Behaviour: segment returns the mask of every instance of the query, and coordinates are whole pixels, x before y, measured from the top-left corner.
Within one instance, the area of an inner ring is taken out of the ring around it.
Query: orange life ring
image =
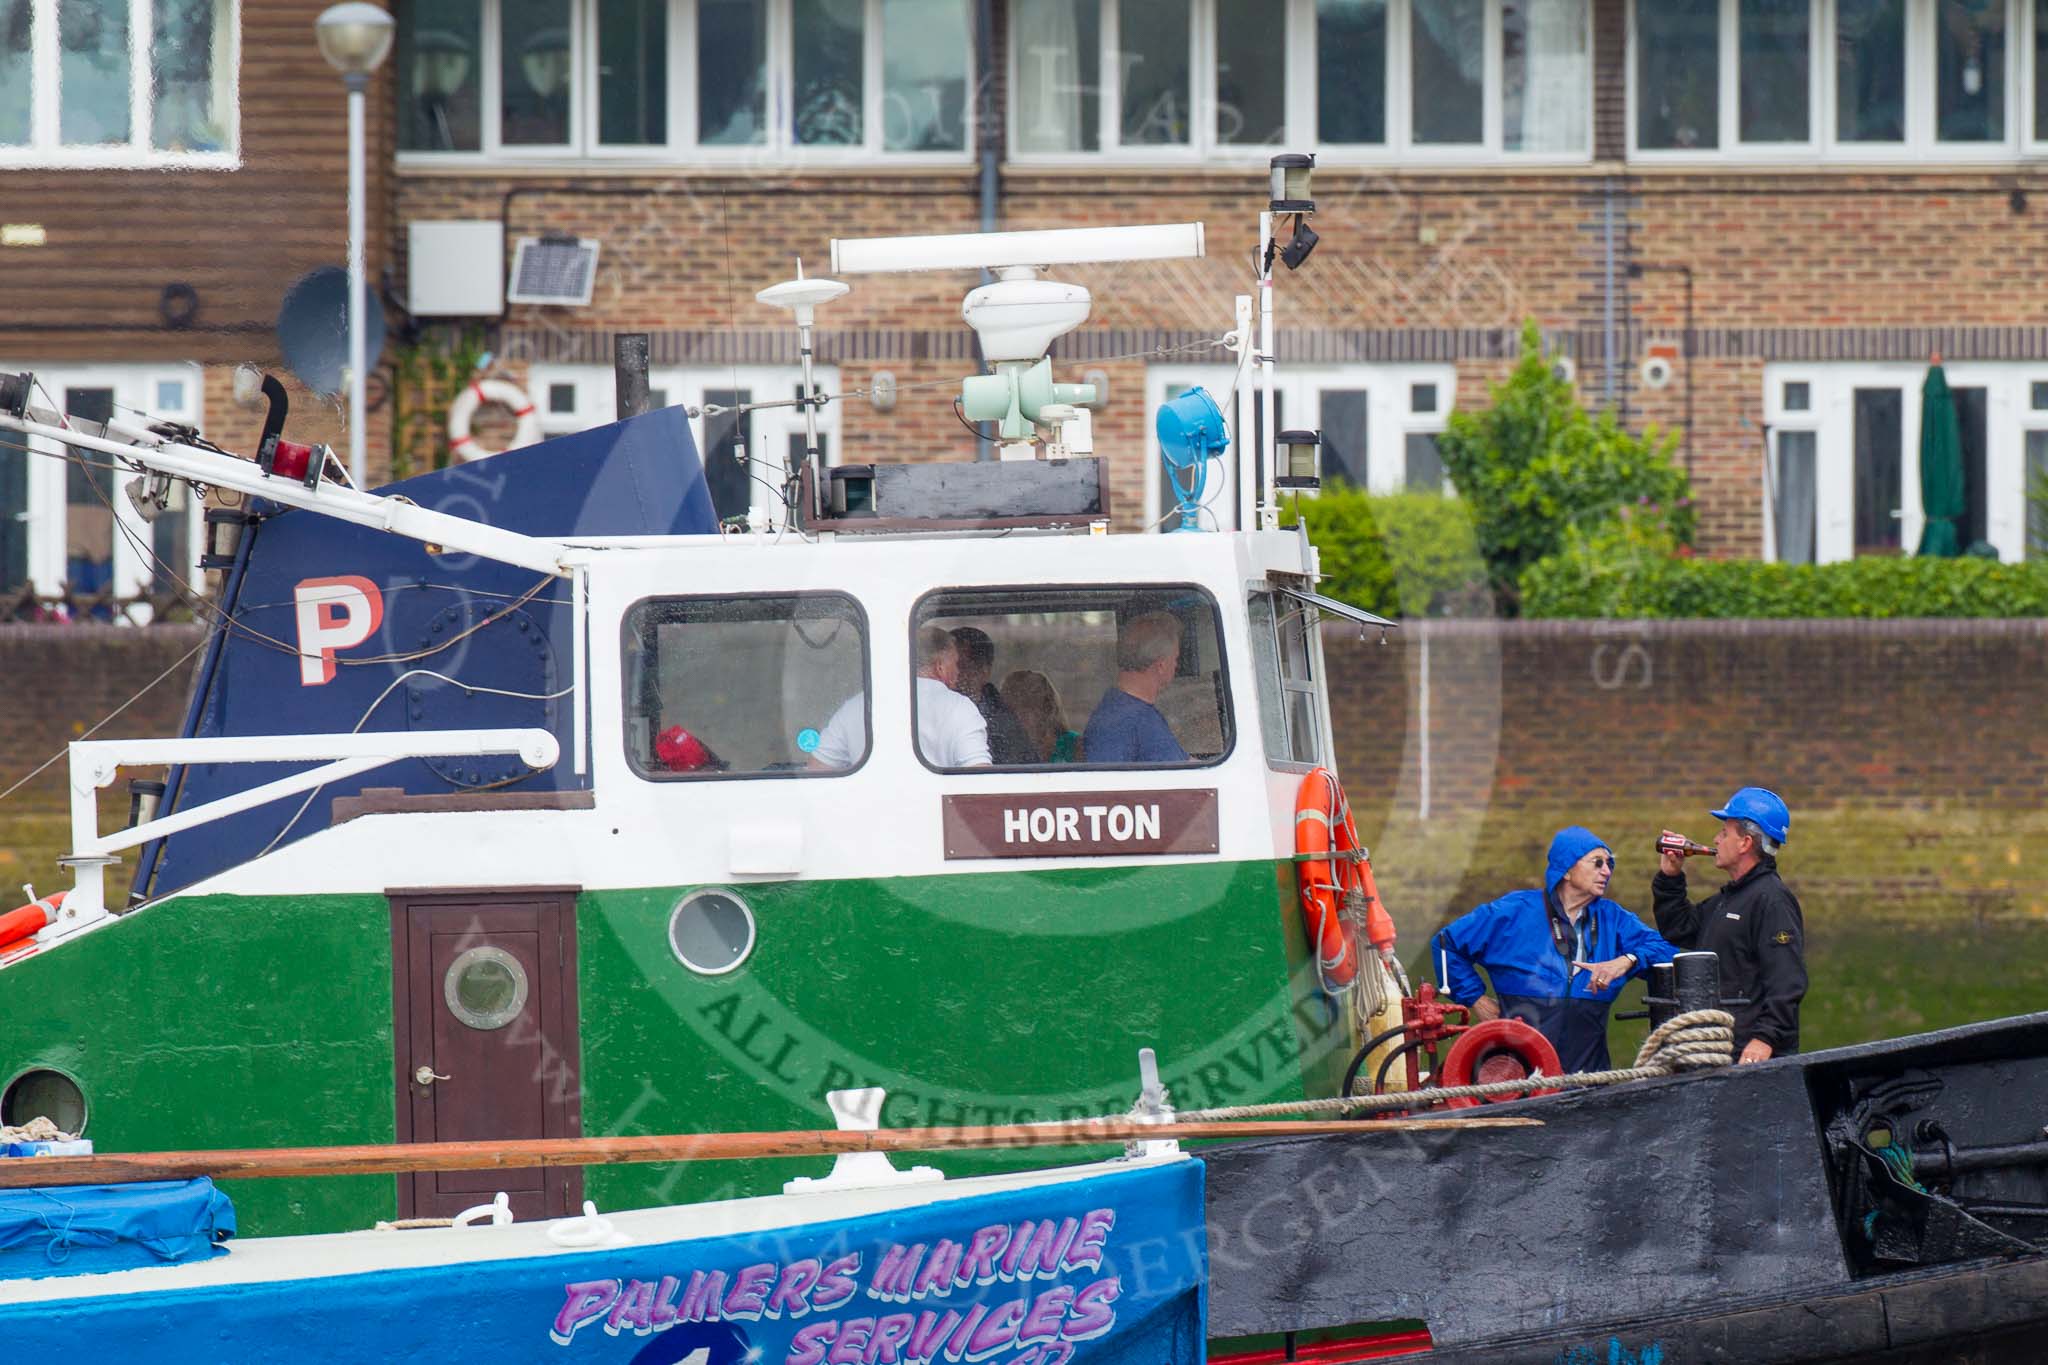
[[[1542,1033],[1522,1020],[1500,1017],[1472,1027],[1458,1037],[1445,1060],[1437,1084],[1450,1087],[1525,1078],[1540,1073],[1555,1076],[1563,1073],[1556,1049]],[[1445,1101],[1445,1108],[1468,1108],[1538,1095],[1557,1094],[1556,1089],[1540,1089],[1489,1098],[1459,1097]]]
[[[58,892],[0,916],[0,950],[8,947],[20,940],[30,938],[54,921],[66,893]]]
[[[1341,785],[1329,770],[1318,767],[1305,776],[1298,791],[1295,820],[1296,871],[1305,929],[1316,953],[1320,978],[1326,989],[1341,990],[1355,982],[1359,969],[1359,952],[1353,928],[1340,912],[1346,891],[1363,890],[1367,884],[1360,874],[1364,859],[1341,856],[1358,852],[1359,841]]]

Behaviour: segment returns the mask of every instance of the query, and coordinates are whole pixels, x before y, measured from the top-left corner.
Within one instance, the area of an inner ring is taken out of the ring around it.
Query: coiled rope
[[[1179,1122],[1221,1121],[1303,1113],[1341,1113],[1418,1108],[1454,1098],[1486,1099],[1538,1090],[1590,1088],[1726,1066],[1733,1063],[1733,1016],[1726,1011],[1711,1009],[1681,1013],[1649,1033],[1630,1068],[1568,1074],[1554,1077],[1537,1075],[1504,1081],[1377,1094],[1176,1112],[1172,1117]]]

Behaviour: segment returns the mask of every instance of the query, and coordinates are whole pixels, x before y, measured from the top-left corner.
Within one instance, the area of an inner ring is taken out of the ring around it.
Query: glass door
[[[1852,432],[1853,467],[1852,494],[1854,513],[1853,551],[1856,556],[1898,554],[1902,549],[1904,446],[1904,392],[1897,387],[1858,388],[1852,394],[1853,423]]]

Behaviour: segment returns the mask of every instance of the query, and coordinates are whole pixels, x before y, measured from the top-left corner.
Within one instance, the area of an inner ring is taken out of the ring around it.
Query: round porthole
[[[49,1069],[30,1069],[15,1077],[0,1094],[0,1125],[13,1126],[23,1125],[38,1117],[46,1117],[64,1132],[76,1135],[83,1134],[89,1117],[86,1101],[79,1084],[67,1074]]]
[[[709,976],[725,974],[738,968],[752,952],[756,936],[754,916],[744,902],[734,892],[708,889],[687,895],[676,907],[669,923],[669,940],[676,958],[692,971]]]
[[[450,966],[444,979],[444,994],[450,1011],[465,1025],[485,1032],[505,1027],[522,1012],[528,998],[529,984],[525,970],[513,955],[495,946],[480,946],[461,952]]]

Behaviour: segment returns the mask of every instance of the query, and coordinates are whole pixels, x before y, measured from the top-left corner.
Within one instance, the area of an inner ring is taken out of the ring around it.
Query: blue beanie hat
[[[1561,829],[1554,837],[1548,850],[1545,891],[1551,890],[1579,860],[1595,849],[1605,849],[1612,855],[1612,847],[1585,828],[1578,825]]]

